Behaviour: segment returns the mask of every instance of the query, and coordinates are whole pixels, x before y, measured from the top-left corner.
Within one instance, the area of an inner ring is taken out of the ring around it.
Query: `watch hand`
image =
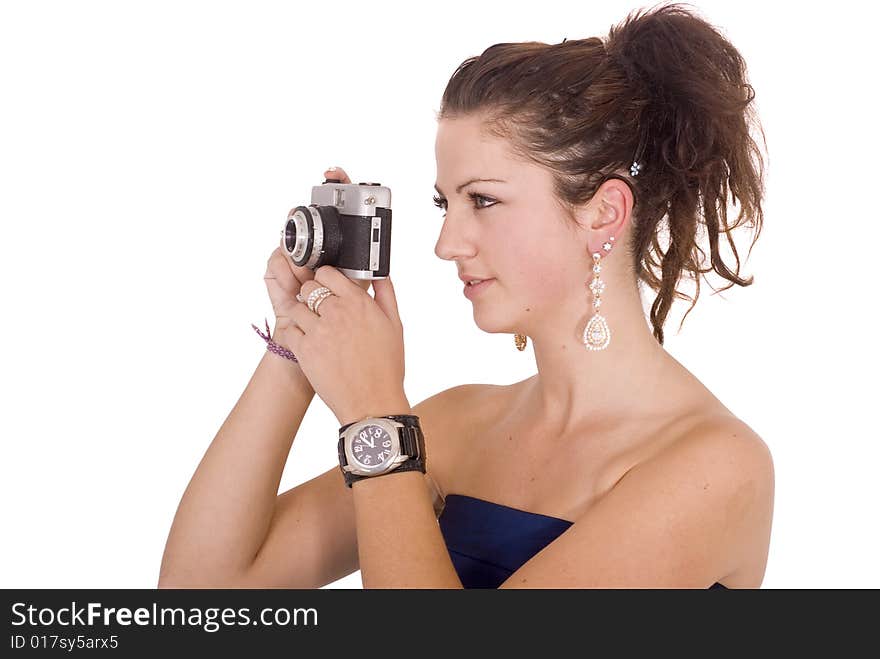
[[[365,443],[369,443],[369,445],[371,448],[375,448],[375,440],[371,441],[373,442],[367,442],[369,441],[365,439],[363,440]]]

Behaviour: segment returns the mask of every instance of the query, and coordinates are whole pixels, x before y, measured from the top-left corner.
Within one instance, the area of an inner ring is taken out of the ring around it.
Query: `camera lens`
[[[326,206],[298,206],[289,214],[283,231],[283,246],[295,265],[315,269],[325,264],[335,265],[341,238],[339,224],[339,217],[335,208]]]
[[[297,222],[293,219],[288,219],[285,229],[285,246],[288,252],[292,255],[301,257],[304,251],[304,247],[307,240],[307,235],[305,231],[297,231]]]

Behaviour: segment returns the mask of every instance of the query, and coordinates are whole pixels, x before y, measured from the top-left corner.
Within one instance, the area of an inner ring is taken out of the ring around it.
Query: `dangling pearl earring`
[[[593,304],[594,314],[585,327],[582,339],[585,346],[588,350],[603,350],[609,345],[611,337],[610,329],[605,318],[598,313],[601,302],[601,295],[605,287],[605,282],[598,277],[601,270],[600,260],[602,256],[597,252],[592,255],[593,259],[593,269],[594,277],[589,286],[594,296]],[[605,252],[610,252],[615,238],[611,236],[603,245]]]

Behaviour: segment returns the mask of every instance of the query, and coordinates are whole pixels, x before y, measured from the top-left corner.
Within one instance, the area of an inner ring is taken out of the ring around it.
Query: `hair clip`
[[[630,169],[630,174],[634,177],[638,175],[642,169],[643,163],[636,162],[634,161]]]

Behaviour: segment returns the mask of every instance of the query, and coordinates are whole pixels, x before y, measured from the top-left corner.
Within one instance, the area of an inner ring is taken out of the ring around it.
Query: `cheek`
[[[500,282],[505,299],[521,312],[528,311],[539,313],[558,312],[561,308],[570,306],[572,294],[571,275],[567,277],[563,267],[547,259],[547,254],[533,253],[522,250],[518,255],[517,261],[499,271]]]
[[[515,289],[524,299],[531,300],[536,304],[559,304],[561,298],[572,296],[574,286],[583,286],[584,254],[572,240],[571,235],[560,232],[544,232],[531,229],[521,230],[524,224],[527,228],[529,223],[517,223],[517,228],[498,237],[499,244],[509,246],[504,251],[504,263],[500,264],[499,277],[505,272],[504,284]]]

